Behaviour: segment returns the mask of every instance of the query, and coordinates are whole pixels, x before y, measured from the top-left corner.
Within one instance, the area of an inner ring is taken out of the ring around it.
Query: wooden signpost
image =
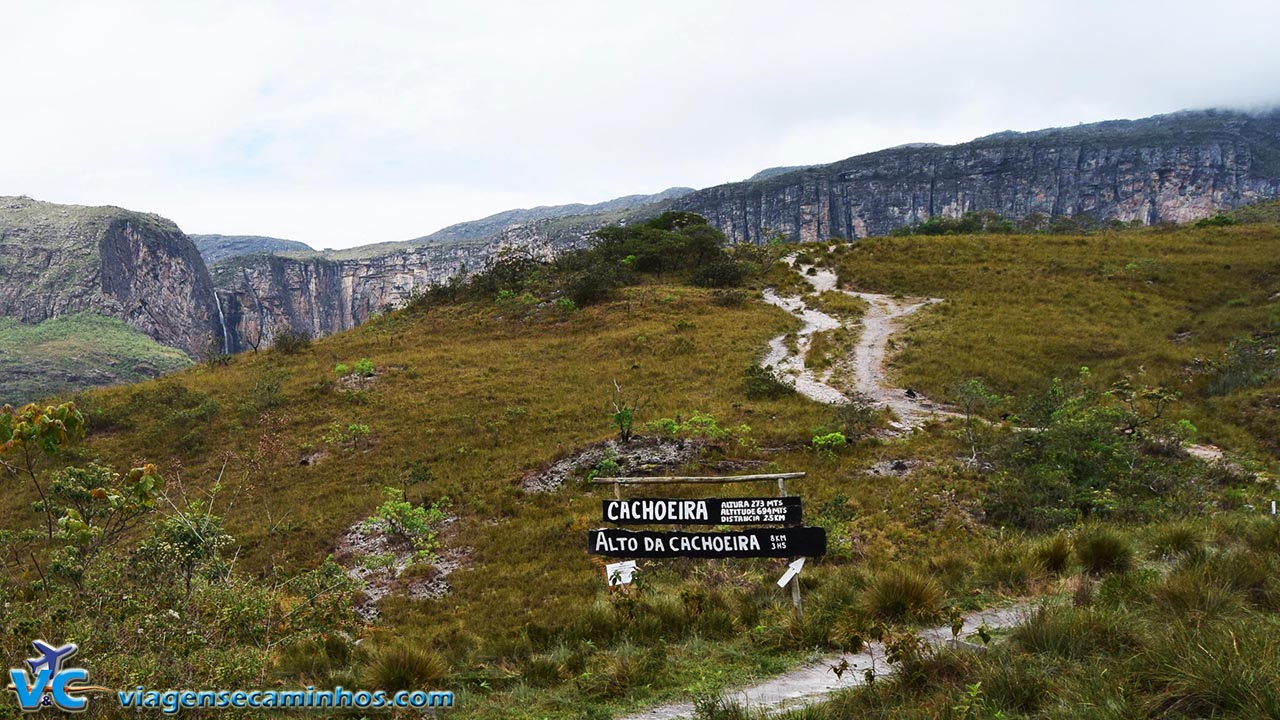
[[[754,528],[726,531],[660,531],[605,528],[590,530],[588,534],[588,552],[610,558],[656,558],[679,557],[704,558],[795,558],[778,584],[781,588],[789,585],[797,615],[802,611],[798,577],[806,558],[825,555],[826,536],[824,528],[802,526],[802,504],[800,496],[787,496],[786,480],[803,477],[803,472],[731,476],[623,477],[594,478],[593,483],[614,485],[614,498],[602,502],[602,521],[618,525],[740,526],[745,525],[776,525],[782,527]],[[766,481],[777,480],[779,496],[687,499],[667,498],[621,498],[621,486],[640,484],[717,484]],[[628,567],[633,573],[635,566],[632,561]]]

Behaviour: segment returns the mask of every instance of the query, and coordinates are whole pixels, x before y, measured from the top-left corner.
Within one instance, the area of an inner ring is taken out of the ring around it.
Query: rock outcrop
[[[821,241],[836,237],[850,239],[878,235],[937,216],[958,217],[969,211],[992,210],[1008,218],[1024,218],[1036,212],[1048,217],[1087,217],[1094,221],[1183,222],[1280,195],[1280,111],[1256,114],[1221,111],[1178,113],[1134,121],[1116,121],[1026,133],[1004,132],[955,146],[909,145],[847,159],[842,161],[705,189],[676,198],[671,207],[703,214],[734,242],[763,242],[779,233],[795,241]]]
[[[27,325],[82,311],[118,318],[160,342],[198,357],[207,351],[218,326],[217,307],[210,277],[197,248],[172,222],[158,216],[111,207],[87,207],[39,202],[26,197],[0,197],[0,316],[14,317]]]

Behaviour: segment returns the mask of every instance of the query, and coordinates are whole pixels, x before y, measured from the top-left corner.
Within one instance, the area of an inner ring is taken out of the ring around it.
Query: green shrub
[[[532,687],[539,688],[547,688],[558,684],[561,679],[561,666],[554,658],[544,655],[540,655],[532,658],[527,662],[522,675],[525,682]]]
[[[374,363],[367,358],[362,358],[355,362],[353,367],[353,371],[358,377],[365,378],[372,377],[375,373]]]
[[[738,286],[742,283],[745,275],[743,267],[726,256],[722,254],[711,261],[698,267],[693,273],[692,280],[695,285],[712,288],[726,288]]]
[[[1011,641],[1025,651],[1065,658],[1081,659],[1095,655],[1134,647],[1138,643],[1131,630],[1125,630],[1120,617],[1091,609],[1060,606],[1045,606],[1038,609],[1022,623],[1014,628],[1010,635]]]
[[[795,390],[792,386],[784,382],[777,377],[772,367],[764,367],[754,364],[745,369],[742,387],[743,391],[747,398],[755,400],[768,399],[776,399],[795,394]]]
[[[1199,527],[1186,523],[1179,523],[1165,526],[1155,532],[1150,540],[1151,554],[1158,558],[1169,559],[1177,556],[1193,554],[1202,548],[1204,541],[1204,533]]]
[[[1280,709],[1280,647],[1274,623],[1260,628],[1254,619],[1197,626],[1173,623],[1155,634],[1132,663],[1136,686],[1153,688],[1146,716],[1194,718],[1253,718],[1276,717]]]
[[[814,449],[820,453],[830,455],[843,448],[847,445],[847,439],[843,433],[837,431],[820,435],[815,435],[811,440],[811,444]]]
[[[1200,219],[1195,223],[1195,227],[1200,228],[1205,228],[1222,227],[1235,225],[1237,221],[1231,216],[1222,213],[1218,213],[1212,216]]]
[[[833,413],[833,422],[837,430],[842,433],[851,441],[870,435],[876,428],[878,424],[878,410],[871,399],[859,393],[854,393],[849,398],[849,402],[834,406]]]
[[[273,348],[282,353],[288,355],[298,354],[311,348],[312,338],[308,331],[296,329],[289,325],[278,330],[274,335]]]

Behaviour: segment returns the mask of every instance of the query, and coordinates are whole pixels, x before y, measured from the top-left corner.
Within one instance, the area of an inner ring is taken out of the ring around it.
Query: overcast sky
[[[407,238],[513,207],[595,201],[679,185],[703,187],[746,177],[765,167],[826,162],[910,141],[957,142],[1004,129],[1020,130],[1213,106],[1255,107],[1280,103],[1280,1],[1256,1],[874,2],[429,2],[16,2],[0,2],[0,194],[23,194],[55,202],[117,205],[166,215],[190,233],[266,234],[331,248]]]

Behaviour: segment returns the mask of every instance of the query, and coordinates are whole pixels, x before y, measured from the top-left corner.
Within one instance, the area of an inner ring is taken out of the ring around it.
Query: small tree
[[[183,578],[186,595],[190,597],[193,580],[202,569],[217,566],[220,562],[220,550],[232,542],[233,538],[224,532],[222,517],[213,514],[213,498],[208,501],[192,501],[183,508],[174,507],[174,512],[153,525],[152,534],[139,545],[136,555],[143,565],[155,572],[176,572]]]
[[[17,410],[8,405],[0,407],[0,465],[12,475],[26,475],[40,497],[40,508],[45,513],[47,537],[54,538],[56,519],[46,491],[39,478],[37,467],[40,457],[53,457],[62,448],[84,435],[85,427],[83,416],[71,401],[57,406],[43,406],[28,404]],[[15,466],[5,461],[4,455],[16,455],[20,463]]]
[[[55,553],[54,570],[77,584],[87,568],[101,550],[115,544],[122,536],[138,525],[142,518],[153,510],[158,497],[162,480],[155,466],[150,464],[130,470],[123,476],[106,467],[92,463],[84,468],[69,467],[55,472],[48,488],[48,499],[35,504],[36,511],[47,511],[57,516],[57,538],[67,544]]]
[[[629,400],[623,396],[623,387],[615,379],[614,384],[616,396],[613,402],[613,408],[612,421],[619,431],[619,440],[624,443],[629,443],[633,436],[633,428],[636,414],[643,404],[643,400],[633,398]]]
[[[955,387],[953,394],[960,403],[964,417],[964,430],[967,442],[971,449],[971,462],[976,462],[979,454],[978,449],[978,440],[975,422],[975,415],[982,410],[994,407],[1004,402],[1005,398],[987,388],[980,378],[969,378]]]

